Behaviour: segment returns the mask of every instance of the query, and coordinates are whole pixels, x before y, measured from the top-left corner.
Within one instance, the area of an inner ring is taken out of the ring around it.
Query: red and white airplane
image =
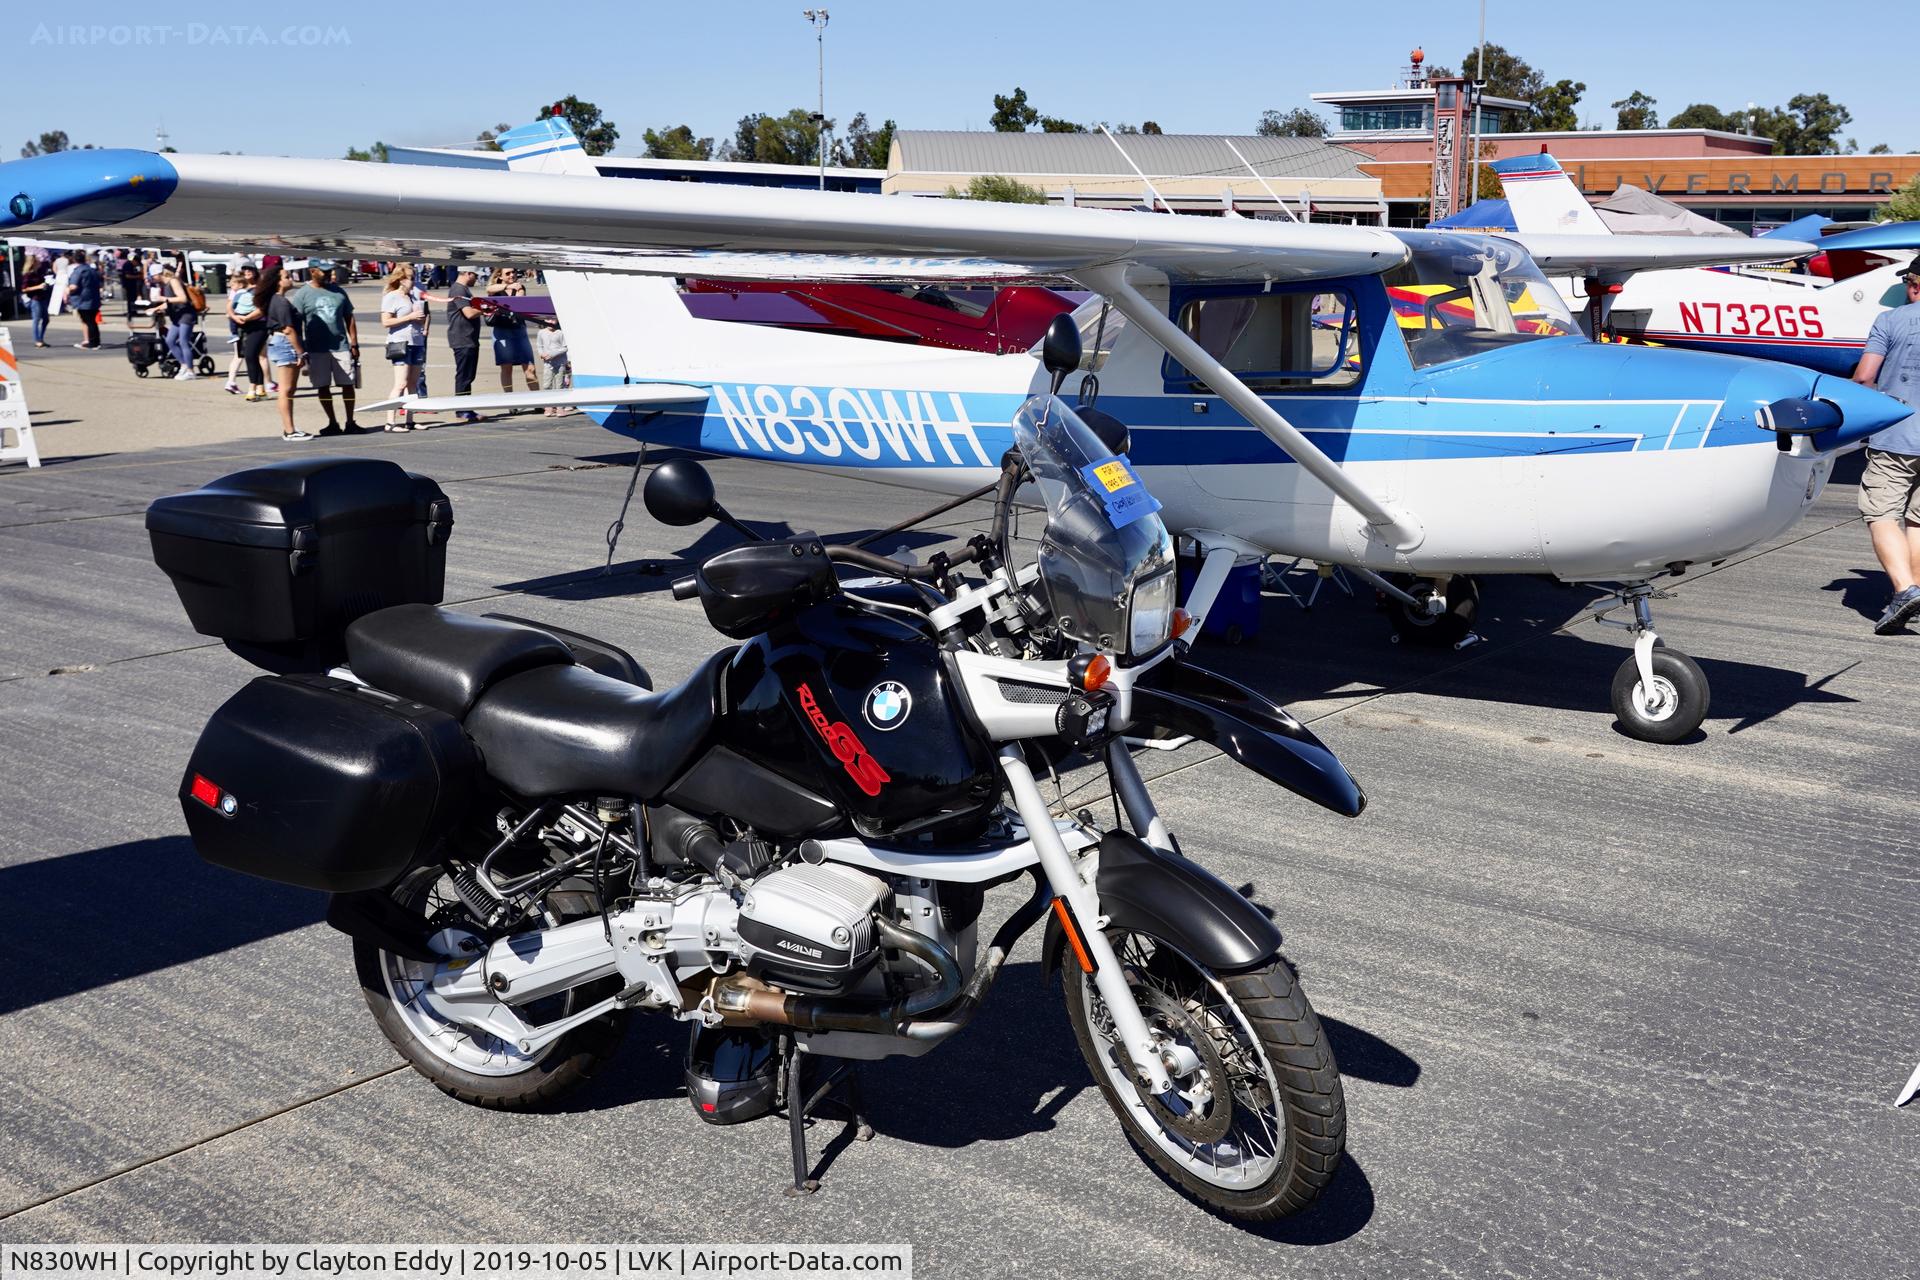
[[[1830,275],[1747,266],[1701,267],[1644,271],[1614,280],[1601,278],[1606,306],[1606,325],[1614,335],[1664,345],[1778,360],[1844,376],[1852,373],[1874,319],[1887,308],[1906,303],[1901,277],[1913,253],[1920,250],[1920,223],[1892,223],[1824,237],[1817,247],[1828,256]],[[1550,154],[1511,157],[1491,165],[1500,176],[1517,232],[1615,236]],[[1578,313],[1591,302],[1584,280],[1561,277],[1556,283]]]

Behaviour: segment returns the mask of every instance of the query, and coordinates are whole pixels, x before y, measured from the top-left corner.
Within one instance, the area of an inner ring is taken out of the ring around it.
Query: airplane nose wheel
[[[1640,741],[1664,744],[1676,743],[1693,733],[1703,721],[1711,704],[1707,677],[1693,658],[1664,646],[1653,629],[1649,602],[1656,594],[1649,584],[1639,584],[1620,592],[1619,603],[1633,606],[1633,621],[1618,621],[1596,613],[1595,621],[1628,629],[1634,636],[1634,652],[1618,669],[1611,684],[1611,706],[1624,732]]]

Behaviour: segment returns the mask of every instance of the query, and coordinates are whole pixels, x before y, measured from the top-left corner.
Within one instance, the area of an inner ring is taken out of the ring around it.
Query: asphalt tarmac
[[[725,537],[655,525],[635,503],[607,577],[605,535],[632,477],[633,448],[581,419],[517,418],[411,435],[280,445],[260,407],[224,438],[141,450],[54,444],[43,470],[0,465],[0,1064],[0,1239],[20,1241],[912,1242],[920,1276],[1891,1276],[1911,1274],[1920,1233],[1920,1108],[1889,1105],[1920,1055],[1916,951],[1920,637],[1870,635],[1885,590],[1843,484],[1776,545],[1683,582],[1655,615],[1670,644],[1699,657],[1713,684],[1713,712],[1695,741],[1658,748],[1622,736],[1605,705],[1624,637],[1585,619],[1586,593],[1527,579],[1486,583],[1481,647],[1441,654],[1389,645],[1385,618],[1329,586],[1311,614],[1269,596],[1258,642],[1194,655],[1291,703],[1367,785],[1371,806],[1352,822],[1310,807],[1197,746],[1146,758],[1157,798],[1189,852],[1274,909],[1345,1072],[1351,1139],[1344,1171],[1313,1211],[1254,1231],[1216,1220],[1176,1194],[1128,1146],[1075,1051],[1057,989],[1041,984],[1034,942],[1022,945],[978,1021],[944,1050],[867,1072],[875,1142],[830,1145],[818,1196],[784,1199],[785,1130],[773,1120],[721,1131],[698,1122],[678,1086],[679,1029],[637,1018],[613,1068],[555,1115],[497,1115],[457,1104],[401,1068],[359,1000],[346,941],[320,923],[322,899],[201,865],[187,843],[174,789],[200,724],[253,670],[191,628],[149,554],[140,514],[151,499],[299,449],[391,457],[441,480],[456,503],[446,598],[458,608],[546,618],[629,646],[661,681],[683,677],[720,639],[664,590],[672,572]],[[113,353],[28,360],[29,401],[74,442],[144,427],[146,445],[193,437],[218,386],[138,384]],[[713,466],[724,502],[746,520],[834,534],[881,527],[930,503],[920,495],[863,480],[726,461]],[[1002,889],[987,906],[996,921],[1018,896]],[[1099,808],[1097,780],[1070,799]]]

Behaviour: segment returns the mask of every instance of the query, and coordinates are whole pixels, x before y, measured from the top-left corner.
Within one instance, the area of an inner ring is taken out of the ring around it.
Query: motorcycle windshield
[[[1046,507],[1049,519],[1038,554],[1041,582],[1061,631],[1109,653],[1141,654],[1164,641],[1172,613],[1174,549],[1155,500],[1124,455],[1113,454],[1066,403],[1054,396],[1032,397],[1014,417],[1014,437]]]

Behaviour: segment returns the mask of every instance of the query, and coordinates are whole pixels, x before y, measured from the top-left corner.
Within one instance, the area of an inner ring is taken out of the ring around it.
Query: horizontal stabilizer
[[[549,408],[658,406],[705,403],[709,395],[707,388],[685,384],[649,383],[575,388],[557,390],[387,399],[360,406],[361,410],[371,412],[403,408],[411,412],[488,411]]]
[[[1799,241],[1724,237],[1647,235],[1567,235],[1521,232],[1504,236],[1523,245],[1543,271],[1550,275],[1618,276],[1639,271],[1776,262],[1804,257],[1816,251],[1814,246]]]

